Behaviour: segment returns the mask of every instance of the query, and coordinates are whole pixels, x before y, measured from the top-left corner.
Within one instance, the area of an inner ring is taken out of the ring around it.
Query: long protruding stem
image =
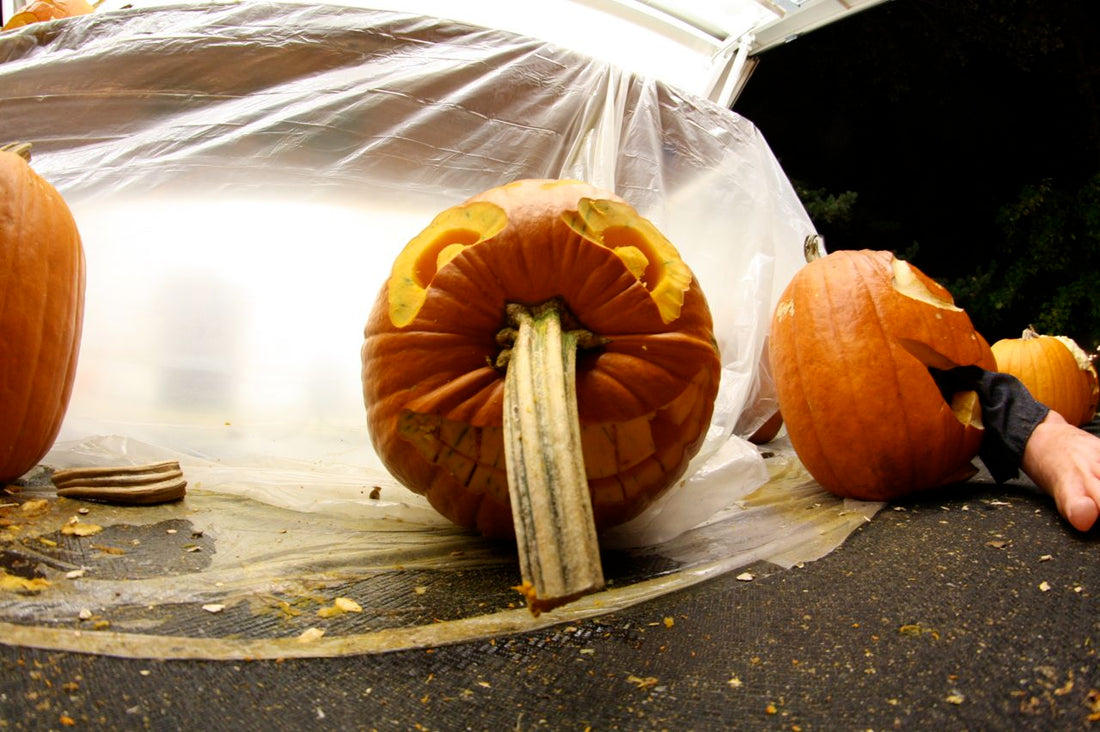
[[[533,613],[537,614],[601,588],[604,582],[592,507],[582,455],[576,395],[577,334],[563,329],[560,305],[554,300],[532,308],[511,305],[509,312],[518,331],[505,378],[504,426],[509,490],[523,582],[521,588]]]

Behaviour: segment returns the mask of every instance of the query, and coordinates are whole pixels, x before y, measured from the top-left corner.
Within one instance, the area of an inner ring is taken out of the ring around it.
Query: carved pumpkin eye
[[[650,292],[665,324],[678,319],[684,300],[684,293],[691,284],[692,274],[676,249],[651,222],[641,216],[628,204],[610,200],[583,198],[578,202],[577,210],[563,213],[563,220],[578,234],[587,240],[613,250],[639,282]]]
[[[900,294],[936,307],[955,312],[963,311],[954,304],[953,298],[947,290],[926,275],[911,266],[908,262],[896,258],[891,261],[893,276],[892,284],[895,290]]]
[[[395,327],[403,327],[413,320],[425,300],[427,289],[436,273],[465,248],[496,236],[507,224],[507,215],[500,207],[488,202],[475,202],[450,208],[437,215],[428,227],[410,241],[395,261],[389,283],[389,315]]]

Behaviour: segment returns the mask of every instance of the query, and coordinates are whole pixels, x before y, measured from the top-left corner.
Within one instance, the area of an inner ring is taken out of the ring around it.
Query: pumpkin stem
[[[576,395],[576,355],[579,333],[562,329],[563,307],[556,299],[533,307],[509,305],[509,315],[518,330],[507,368],[504,391],[504,429],[508,485],[523,582],[517,589],[527,597],[530,610],[536,615],[603,587],[604,581],[589,489],[582,454]]]
[[[811,234],[804,239],[804,256],[807,263],[826,256],[827,252],[825,245],[824,238],[817,234]]]
[[[30,163],[32,143],[16,142],[0,145],[0,152],[6,152],[18,155],[23,158],[25,162]]]

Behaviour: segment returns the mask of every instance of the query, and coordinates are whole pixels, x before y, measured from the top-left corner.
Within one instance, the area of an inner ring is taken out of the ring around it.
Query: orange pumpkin
[[[8,30],[38,22],[92,13],[95,7],[85,0],[36,0],[11,17],[0,30]]]
[[[11,148],[0,149],[0,344],[0,462],[0,481],[10,481],[26,473],[45,455],[55,440],[68,405],[74,378],[82,328],[85,271],[83,249],[74,219],[60,194],[32,170],[26,159]]]
[[[928,369],[975,365],[991,370],[995,365],[988,345],[945,289],[911,265],[883,251],[838,251],[806,264],[792,279],[780,299],[771,325],[770,354],[779,404],[791,443],[804,466],[823,487],[838,495],[868,500],[884,500],[963,479],[975,472],[971,464],[981,442],[980,407],[974,392],[956,394],[948,404]]]
[[[998,370],[1016,376],[1038,401],[1056,411],[1071,424],[1081,426],[1091,421],[1096,414],[1098,394],[1095,369],[1084,352],[1073,340],[1063,336],[1041,335],[1029,327],[1020,338],[998,340],[992,347]]]
[[[572,325],[586,333],[576,359],[576,398],[583,462],[596,526],[600,529],[632,519],[680,477],[706,434],[719,381],[720,363],[707,304],[697,282],[672,245],[620,197],[578,181],[525,180],[489,190],[439,214],[400,254],[368,320],[362,354],[364,394],[373,446],[391,473],[453,522],[500,538],[514,535],[502,432],[506,366],[499,357],[509,336],[506,311],[510,304],[532,305],[555,300],[562,302]]]

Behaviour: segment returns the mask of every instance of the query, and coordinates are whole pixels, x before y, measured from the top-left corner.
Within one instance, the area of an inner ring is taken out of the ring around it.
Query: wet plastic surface
[[[358,500],[348,500],[346,486],[335,500],[291,484],[294,473],[284,469],[275,473],[283,483],[242,493],[206,490],[204,485],[224,479],[226,468],[181,457],[181,465],[194,486],[183,501],[155,506],[115,506],[57,497],[45,469],[9,492],[0,514],[2,525],[0,625],[6,643],[131,657],[228,659],[342,656],[470,641],[571,622],[627,608],[762,560],[786,567],[823,557],[872,516],[880,505],[848,502],[824,495],[781,441],[767,462],[770,480],[701,526],[641,547],[606,539],[602,559],[609,588],[534,618],[514,588],[520,582],[515,547],[458,530],[398,486],[362,486]],[[280,490],[300,501],[295,510],[277,506]],[[128,443],[126,453],[151,458],[155,451]],[[71,452],[96,455],[98,440]],[[336,603],[353,601],[345,612]]]

